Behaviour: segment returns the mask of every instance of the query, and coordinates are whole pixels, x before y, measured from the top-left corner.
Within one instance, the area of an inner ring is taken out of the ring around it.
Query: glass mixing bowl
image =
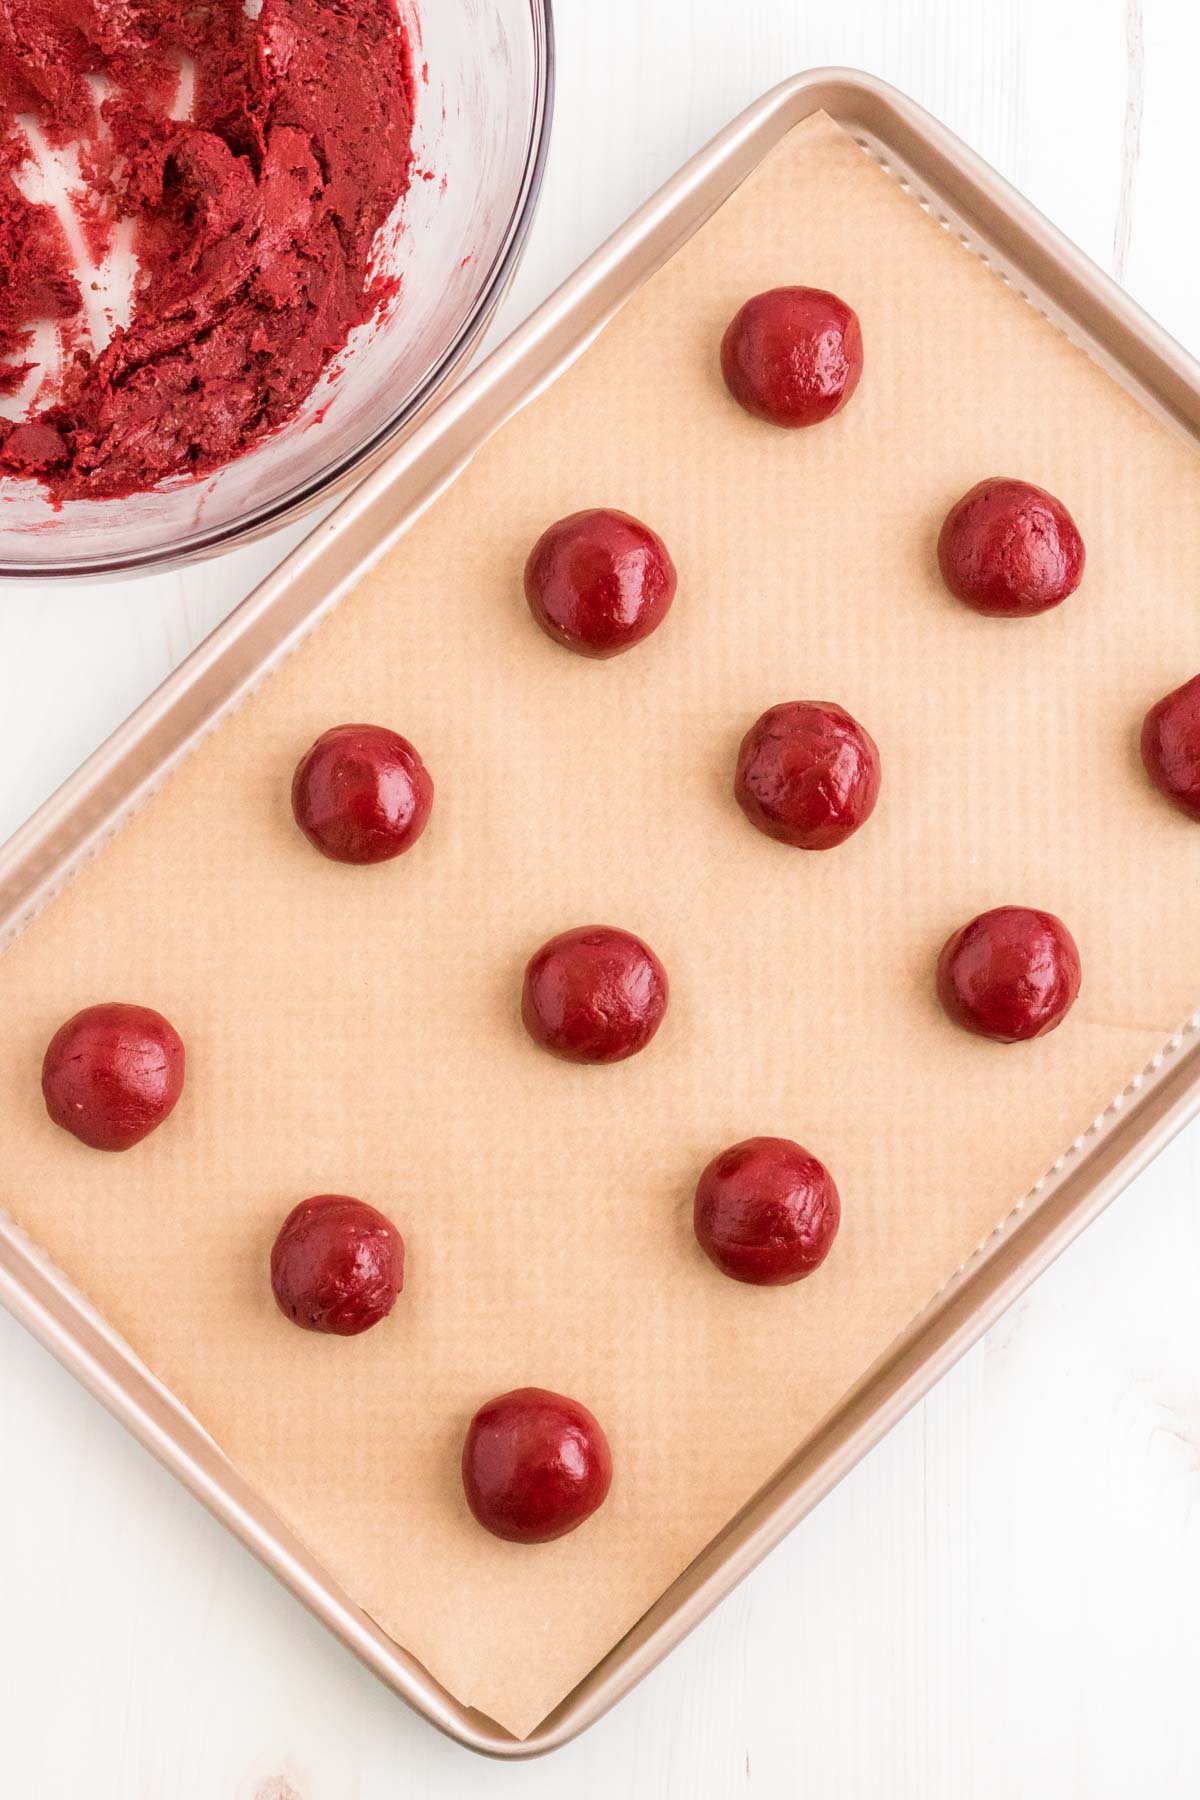
[[[415,173],[396,232],[386,232],[379,265],[401,276],[400,296],[387,316],[359,327],[295,419],[243,457],[200,480],[176,480],[129,499],[66,502],[56,511],[37,482],[0,478],[0,577],[80,575],[153,568],[228,547],[291,519],[366,471],[473,347],[497,306],[515,268],[536,203],[548,140],[553,84],[552,0],[399,0],[411,37],[416,72]]]

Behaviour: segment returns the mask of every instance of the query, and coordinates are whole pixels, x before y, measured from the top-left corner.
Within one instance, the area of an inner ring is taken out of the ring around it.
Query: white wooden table
[[[372,1680],[5,1316],[0,1314],[0,1557],[5,1618],[0,1641],[1,1795],[20,1800],[370,1800],[431,1795],[721,1800],[736,1794],[842,1800],[1182,1800],[1200,1793],[1200,1736],[1194,1727],[1200,1642],[1200,1129],[1181,1140],[676,1656],[584,1741],[548,1761],[509,1769],[477,1761],[440,1739]],[[946,119],[1193,348],[1200,348],[1200,274],[1192,170],[1200,7],[1186,0],[559,0],[559,97],[547,181],[529,252],[499,329],[511,326],[685,157],[770,83],[813,64],[852,63],[888,77]],[[6,590],[0,597],[0,835],[15,827],[280,556],[296,533],[196,569],[118,586]]]

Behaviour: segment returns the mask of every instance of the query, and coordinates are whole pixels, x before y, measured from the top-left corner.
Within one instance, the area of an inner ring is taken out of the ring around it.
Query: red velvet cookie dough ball
[[[1084,570],[1085,550],[1080,533],[1067,509],[1052,495],[1026,481],[993,477],[977,484],[955,504],[944,521],[938,541],[938,561],[949,592],[981,614],[1000,617],[1032,616],[1057,606],[1078,588]]]
[[[331,860],[352,864],[374,864],[394,858],[411,848],[426,827],[433,801],[433,782],[413,744],[387,728],[370,725],[341,725],[324,732],[297,765],[292,784],[292,808],[298,826],[314,847]]]
[[[742,741],[736,765],[734,793],[747,819],[766,835],[782,843],[808,850],[825,850],[841,844],[866,822],[877,803],[881,779],[880,753],[867,731],[842,707],[828,702],[789,702],[772,707],[755,722]]]
[[[1191,819],[1200,821],[1200,676],[1196,676],[1158,701],[1146,715],[1141,735],[1141,755],[1149,777],[1158,790]]]
[[[527,1544],[547,1542],[572,1532],[600,1507],[609,1492],[612,1475],[611,1453],[603,1430],[591,1412],[576,1400],[531,1386],[505,1393],[480,1408],[469,1425],[462,1456],[462,1480],[468,1504],[476,1520],[494,1535],[508,1541]]]
[[[694,1228],[699,1245],[720,1271],[738,1281],[763,1286],[786,1285],[803,1279],[821,1265],[832,1247],[840,1223],[840,1198],[827,1168],[799,1144],[783,1138],[755,1137],[734,1145],[711,1160],[699,1179],[694,1202]]]
[[[401,1235],[386,1216],[359,1199],[340,1195],[322,1195],[303,1200],[287,1215],[272,1248],[270,1263],[272,1291],[282,1313],[305,1330],[347,1336],[360,1334],[388,1316],[403,1285],[405,1251]]]
[[[153,1009],[133,1004],[109,1003],[90,1007],[74,1015],[54,1035],[45,1053],[40,1081],[49,1118],[90,1147],[110,1151],[126,1151],[162,1124],[177,1103],[184,1084],[185,1054],[183,1042],[169,1021]]]
[[[604,508],[577,512],[551,525],[537,541],[525,565],[524,590],[533,618],[551,638],[575,652],[598,660],[613,657],[647,638],[663,620],[676,594],[676,569],[662,539],[644,523],[625,513]]]
[[[641,939],[625,931],[601,925],[569,930],[549,940],[533,955],[525,971],[522,998],[522,1019],[533,1041],[559,1058],[577,1063],[611,1063],[626,1059],[646,1047],[657,1031],[667,1008],[669,989],[667,973],[656,955]]]
[[[769,423],[788,428],[806,427],[822,422],[841,410],[855,391],[864,366],[860,323],[854,311],[839,297],[824,290],[795,286],[772,289],[749,299],[734,316],[723,337],[720,351],[722,374],[730,393],[747,412]]]
[[[1033,1039],[1054,1030],[1062,1021],[1078,996],[1081,978],[1080,957],[1075,941],[1061,920],[1048,912],[1017,906],[1002,906],[977,916],[948,939],[937,963],[937,993],[948,1018],[969,1032],[1007,1043]]]

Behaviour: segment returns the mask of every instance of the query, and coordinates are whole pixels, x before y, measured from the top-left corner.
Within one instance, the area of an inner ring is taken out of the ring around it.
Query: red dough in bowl
[[[302,1201],[288,1214],[274,1242],[270,1262],[272,1288],[279,1308],[294,1323],[307,1330],[345,1336],[360,1334],[388,1316],[403,1286],[405,1250],[401,1234],[386,1216],[359,1199],[340,1195],[320,1195]]]
[[[196,478],[243,454],[297,413],[334,355],[400,284],[376,263],[378,236],[410,184],[415,93],[408,28],[394,0],[138,0],[5,0],[0,18],[0,213],[0,390],[12,394],[37,356],[31,328],[49,318],[58,324],[64,369],[53,390],[43,381],[28,421],[14,426],[0,416],[0,475],[37,475],[57,501],[139,494],[169,477]],[[24,197],[34,165],[20,124],[30,115],[51,145],[78,144],[78,173],[71,196],[91,262],[104,262],[121,227],[137,265],[129,316],[103,347],[93,341],[74,255],[53,205]],[[187,118],[180,118],[181,66],[194,71]],[[245,484],[253,499],[264,478],[247,470]]]
[[[572,929],[551,939],[534,954],[526,968],[522,997],[522,1019],[533,1040],[558,1058],[579,1063],[611,1063],[628,1058],[645,1047],[657,1032],[668,1005],[669,987],[666,970],[650,947],[631,933],[602,925]]]
[[[124,1151],[141,1141],[167,1118],[180,1097],[184,1082],[185,1056],[184,1044],[169,1021],[151,1008],[125,1003],[107,1003],[86,1008],[67,1021],[53,1036],[44,1056],[41,1079],[43,1095],[50,1119],[88,1146],[107,1151]]]
[[[937,994],[949,1018],[969,1032],[1007,1043],[1033,1039],[1054,1030],[1062,1021],[1078,996],[1081,980],[1080,956],[1074,940],[1063,921],[1048,912],[1017,906],[1002,906],[977,916],[948,939],[937,963]]]
[[[1147,713],[1141,733],[1141,755],[1149,777],[1160,792],[1191,819],[1200,821],[1200,676],[1196,676],[1161,699]]]
[[[543,1389],[530,1386],[502,1394],[479,1409],[470,1423],[462,1453],[462,1480],[468,1504],[476,1520],[492,1534],[507,1541],[530,1544],[547,1542],[573,1531],[600,1507],[609,1492],[612,1475],[611,1453],[604,1432],[592,1413],[577,1400]]]
[[[938,541],[938,561],[949,592],[981,614],[1000,617],[1032,616],[1057,606],[1078,588],[1085,567],[1085,549],[1079,530],[1065,506],[1051,494],[1025,481],[992,477],[977,484],[955,504],[944,521]]]
[[[739,309],[724,334],[720,351],[722,374],[730,392],[747,413],[784,428],[800,428],[820,423],[840,411],[855,391],[864,366],[860,323],[854,311],[836,295],[820,289],[794,286],[773,289],[754,296]]]
[[[710,1162],[699,1179],[694,1202],[694,1228],[698,1243],[716,1267],[732,1279],[759,1286],[787,1285],[802,1279],[818,1268],[829,1254],[840,1224],[840,1197],[826,1166],[797,1143],[783,1138],[754,1137],[729,1147]]]
[[[662,538],[630,514],[608,509],[592,509],[571,514],[547,528],[528,557],[524,577],[525,594],[533,617],[550,638],[580,654],[596,659],[612,658],[648,637],[665,618],[677,590],[676,570]]]
[[[343,725],[326,730],[297,765],[292,784],[292,809],[297,824],[312,845],[329,859],[358,866],[391,860],[411,848],[423,832],[431,812],[434,791],[431,776],[411,743],[385,726]]]
[[[848,712],[834,703],[801,701],[776,705],[760,716],[743,739],[737,759],[734,794],[748,820],[769,837],[800,849],[825,850],[841,844],[864,824],[874,810],[880,790],[881,768],[878,749],[870,735]]]

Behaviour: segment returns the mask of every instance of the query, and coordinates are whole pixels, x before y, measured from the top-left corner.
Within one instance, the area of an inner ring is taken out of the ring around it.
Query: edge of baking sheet
[[[1200,436],[1200,367],[1113,283],[950,132],[888,85],[850,70],[817,70],[785,82],[741,115],[655,196],[428,417],[248,598],[0,851],[0,946],[7,944],[95,853],[184,757],[283,660],[452,482],[484,441],[576,359],[631,294],[685,242],[791,128],[819,109],[831,115],[936,218],[1158,415],[1195,442]],[[520,1741],[452,1696],[357,1607],[271,1512],[207,1434],[24,1233],[0,1215],[0,1301],[369,1667],[431,1723],[470,1748],[499,1757],[528,1757],[561,1746],[591,1724],[644,1675],[826,1494],[1200,1107],[1200,1017],[1197,1013],[1084,1132],[804,1444],[530,1737]]]

